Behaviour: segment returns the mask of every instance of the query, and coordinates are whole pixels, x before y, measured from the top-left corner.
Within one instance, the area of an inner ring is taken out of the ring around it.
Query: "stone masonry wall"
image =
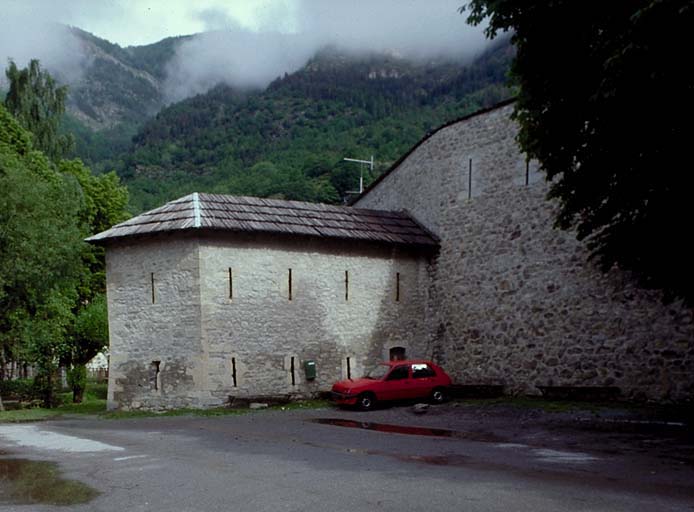
[[[107,249],[107,288],[110,340],[110,362],[108,396],[108,407],[129,409],[192,406],[211,397],[205,394],[200,384],[204,377],[201,363],[199,269],[199,250],[197,241],[191,239],[173,240],[168,236],[131,245],[114,245]],[[159,360],[159,373],[155,370]],[[151,295],[154,287],[154,301]]]
[[[108,248],[107,264],[111,355],[109,407],[155,409],[178,407],[206,407],[224,404],[232,397],[271,395],[307,396],[330,389],[332,383],[347,376],[347,357],[352,376],[361,376],[367,366],[388,357],[390,347],[405,346],[409,355],[422,358],[429,348],[423,317],[428,291],[427,259],[390,247],[332,241],[216,233],[214,237],[167,236]],[[307,381],[303,366],[306,359],[316,361],[317,379]],[[155,274],[155,304],[151,299],[151,273]],[[292,297],[289,301],[288,269],[292,268]],[[159,374],[154,376],[152,361],[159,361]],[[348,293],[345,297],[345,271],[348,271]],[[396,301],[398,275],[400,291]],[[295,371],[292,382],[292,357]]]
[[[421,357],[428,346],[425,336],[424,315],[427,289],[426,260],[391,248],[361,246],[357,243],[304,239],[271,240],[260,235],[206,238],[201,246],[201,280],[203,334],[209,377],[208,386],[221,401],[229,395],[240,396],[271,394],[309,395],[328,390],[334,382],[347,377],[347,358],[350,358],[351,376],[361,376],[367,366],[388,358],[389,349],[395,346],[406,347],[408,355]],[[303,364],[307,360],[316,361],[317,377],[312,381],[306,380]],[[236,366],[236,386],[232,378],[232,357]],[[291,300],[289,300],[289,268],[292,272]],[[348,271],[348,296],[345,295],[345,271]],[[230,298],[229,268],[232,276],[233,294]],[[401,291],[396,298],[397,274]],[[294,361],[294,382],[291,373],[292,357]]]
[[[546,199],[548,184],[532,164],[527,187],[525,159],[515,143],[516,125],[509,117],[514,105],[507,105],[443,128],[426,140],[393,171],[355,203],[356,207],[406,211],[441,238],[441,251],[434,265],[427,326],[433,337],[437,357],[459,383],[505,384],[510,392],[535,394],[542,385],[597,386],[618,386],[627,398],[687,400],[694,396],[694,327],[692,310],[679,303],[664,305],[659,293],[635,287],[628,276],[616,270],[604,275],[588,261],[586,247],[571,233],[552,228],[556,205]],[[472,159],[472,189],[468,184]]]

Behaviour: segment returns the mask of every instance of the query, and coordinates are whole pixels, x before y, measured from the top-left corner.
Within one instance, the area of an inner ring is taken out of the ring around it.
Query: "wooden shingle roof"
[[[110,229],[85,239],[92,243],[106,243],[112,240],[135,236],[186,230],[214,230],[232,232],[249,232],[275,234],[302,235],[314,237],[369,241],[392,244],[431,247],[438,246],[437,239],[404,213],[364,209],[304,202],[213,194],[202,194],[194,193],[137,216]]]

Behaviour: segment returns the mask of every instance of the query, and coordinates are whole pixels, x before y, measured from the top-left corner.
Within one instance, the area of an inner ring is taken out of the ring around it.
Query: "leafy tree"
[[[77,288],[78,299],[74,311],[75,315],[69,331],[63,356],[63,363],[70,367],[68,374],[68,381],[73,390],[73,401],[77,403],[82,401],[85,387],[86,373],[86,363],[108,346],[108,318],[105,297],[106,286],[105,277],[105,253],[103,247],[83,244],[81,253],[82,265],[81,279]],[[78,214],[79,224],[84,236],[94,234],[105,230],[129,217],[127,210],[128,193],[114,172],[96,176],[79,160],[64,160],[59,163],[59,169],[63,175],[75,178],[82,193],[82,206]]]
[[[64,355],[66,336],[73,317],[72,311],[77,299],[76,289],[81,275],[80,257],[82,233],[78,225],[78,213],[81,205],[79,185],[57,173],[43,153],[33,150],[29,142],[30,137],[4,108],[0,105],[0,188],[3,192],[0,196],[0,348],[0,365],[9,360],[34,362],[47,406],[52,404],[53,376],[57,361]]]
[[[65,101],[67,94],[67,86],[58,87],[49,73],[41,69],[38,60],[31,60],[28,67],[20,70],[12,60],[5,72],[9,82],[9,91],[5,99],[5,106],[24,128],[33,134],[33,144],[35,148],[42,151],[52,160],[57,161],[70,150],[73,144],[73,140],[71,136],[59,133],[59,125],[65,109]]]
[[[86,363],[108,346],[108,319],[106,299],[105,295],[101,293],[85,306],[78,311],[74,324],[72,341],[72,367],[68,373],[68,381],[73,390],[73,402],[78,403],[82,402],[86,381]]]
[[[33,149],[30,135],[4,108],[0,106],[0,185],[4,193],[0,200],[0,358],[0,364],[9,360],[30,361],[38,367],[37,381],[44,393],[44,402],[51,405],[55,370],[59,362],[70,367],[69,377],[76,401],[81,401],[84,388],[85,364],[108,344],[107,315],[105,301],[105,261],[103,248],[90,246],[82,241],[84,237],[104,230],[128,217],[126,209],[128,194],[113,172],[96,176],[78,160],[50,162],[42,152]]]
[[[520,2],[512,0],[471,0],[467,6],[469,23],[478,24],[488,19],[487,36],[494,37],[499,31],[512,31],[517,53],[511,69],[520,90],[514,114],[521,127],[518,138],[521,148],[531,157],[538,159],[552,182],[550,196],[560,200],[557,224],[563,228],[576,227],[579,239],[585,239],[604,270],[615,266],[632,271],[645,285],[664,288],[667,298],[678,296],[694,301],[691,265],[694,255],[684,223],[691,218],[689,177],[682,165],[691,159],[687,149],[690,142],[694,83],[681,53],[691,46],[689,33],[694,21],[693,0],[635,0],[628,2],[604,2],[597,6],[569,0]]]

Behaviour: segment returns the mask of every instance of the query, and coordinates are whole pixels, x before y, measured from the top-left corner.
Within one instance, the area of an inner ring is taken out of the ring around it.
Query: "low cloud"
[[[224,83],[241,88],[262,88],[279,75],[297,70],[305,64],[315,50],[315,46],[303,35],[281,34],[277,32],[267,32],[259,33],[235,27],[224,31],[206,32],[182,43],[167,68],[167,78],[164,89],[166,98],[170,101],[178,100],[197,94],[203,93],[219,83]]]
[[[258,12],[259,27],[255,31],[239,26],[220,9],[209,9],[198,11],[197,16],[211,32],[201,34],[181,44],[169,65],[165,91],[168,100],[173,101],[204,92],[218,83],[244,88],[253,87],[261,88],[277,77],[300,69],[320,48],[330,45],[355,53],[371,51],[386,52],[416,59],[447,57],[468,60],[480,52],[487,44],[481,27],[469,27],[458,10],[461,0],[428,2],[400,0],[382,0],[371,2],[328,2],[324,0],[302,0],[291,4],[277,3]]]
[[[3,6],[3,12],[0,18],[0,58],[2,58],[3,70],[0,83],[6,87],[6,79],[4,69],[11,58],[19,67],[25,67],[30,59],[39,59],[43,67],[62,83],[76,83],[82,76],[88,60],[82,49],[79,41],[66,26],[56,22],[59,12],[54,4],[10,2]]]
[[[205,0],[196,11],[195,4],[174,1],[166,27],[193,26],[204,31],[180,43],[173,58],[168,64],[164,92],[167,101],[174,101],[203,92],[220,83],[243,88],[262,88],[278,76],[298,70],[321,48],[330,45],[352,52],[387,52],[417,59],[427,59],[444,56],[467,60],[480,52],[487,43],[480,27],[469,27],[458,10],[463,0],[377,0],[354,2],[339,0],[257,0],[251,3],[235,4],[225,0]],[[10,58],[23,67],[32,58],[38,58],[47,69],[63,83],[78,86],[89,63],[78,38],[61,23],[70,23],[88,30],[97,21],[102,24],[107,20],[132,32],[135,27],[152,27],[151,4],[126,0],[114,0],[102,3],[91,0],[69,0],[64,3],[51,0],[20,0],[7,2],[0,17],[0,57],[6,63]],[[245,8],[243,20],[235,9],[239,4]],[[0,75],[0,87],[6,77]],[[168,36],[182,35],[166,32]]]

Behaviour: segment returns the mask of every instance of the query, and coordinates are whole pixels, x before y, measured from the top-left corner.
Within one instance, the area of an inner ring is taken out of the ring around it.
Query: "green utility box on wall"
[[[304,360],[304,365],[305,375],[307,380],[314,380],[316,377],[316,364],[314,360],[306,360],[305,362]]]

